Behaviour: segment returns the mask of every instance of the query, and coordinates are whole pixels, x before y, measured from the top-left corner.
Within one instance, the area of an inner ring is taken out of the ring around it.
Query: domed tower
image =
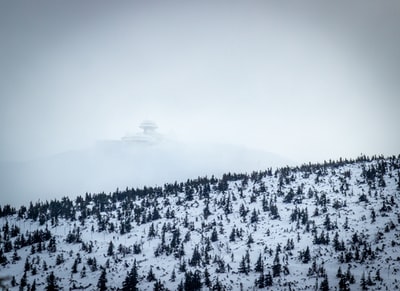
[[[122,141],[135,144],[154,144],[159,142],[162,140],[162,136],[158,133],[157,134],[156,130],[158,127],[154,122],[149,120],[146,120],[141,123],[139,127],[143,130],[143,132],[132,135],[128,135],[122,138]]]
[[[155,134],[155,130],[158,128],[156,124],[152,121],[148,120],[146,120],[142,122],[139,127],[142,129],[143,129],[143,134],[150,135],[151,135]]]

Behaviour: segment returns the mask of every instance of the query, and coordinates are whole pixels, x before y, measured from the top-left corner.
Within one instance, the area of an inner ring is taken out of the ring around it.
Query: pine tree
[[[191,271],[186,272],[185,274],[185,278],[184,287],[185,291],[200,290],[202,285],[201,280],[200,272],[196,270],[193,274]]]
[[[260,253],[256,263],[255,266],[254,271],[257,272],[263,273],[264,270],[262,257],[261,254],[262,253]]]
[[[265,284],[263,284],[267,287],[272,286],[273,282],[273,279],[270,272],[269,271],[267,275],[265,275]]]
[[[306,249],[303,253],[302,251],[302,255],[301,258],[303,263],[307,264],[310,260],[311,259],[309,247],[308,245]]]
[[[250,234],[248,238],[247,243],[248,247],[250,247],[253,242],[254,244],[254,240],[251,234]]]
[[[25,261],[24,268],[24,272],[26,272],[30,270],[31,266],[29,262],[29,261],[27,256]]]
[[[146,277],[147,281],[150,282],[155,281],[156,279],[152,269],[152,267],[151,265],[148,273]]]
[[[122,289],[124,291],[137,291],[138,277],[137,267],[136,260],[135,260],[133,265],[130,271],[127,275],[127,276],[123,282]]]
[[[153,290],[154,291],[164,291],[165,289],[164,285],[161,282],[161,280],[157,280],[154,285]]]
[[[239,209],[239,214],[243,219],[245,223],[246,221],[246,219],[247,211],[243,203],[242,203]]]
[[[106,282],[107,284],[106,272],[106,268],[102,268],[102,271],[100,276],[98,280],[97,286],[99,291],[106,291],[107,289]]]
[[[368,290],[367,285],[367,283],[365,277],[365,273],[364,271],[360,280],[360,286],[362,290]]]
[[[261,272],[258,279],[257,279],[255,283],[257,286],[257,287],[261,289],[265,287],[265,277],[263,272]]]
[[[53,270],[47,278],[47,282],[46,291],[58,291],[59,289],[58,285],[57,284],[57,280],[53,272]]]
[[[206,287],[211,288],[212,284],[211,280],[210,279],[210,275],[207,268],[205,268],[204,273],[204,284]]]
[[[214,291],[223,291],[224,289],[224,287],[220,282],[218,278],[218,276],[216,280],[216,281],[213,286],[212,289]]]
[[[109,246],[107,252],[107,256],[113,256],[114,252],[114,245],[112,241],[110,241]]]
[[[341,267],[339,265],[338,270],[336,276],[337,278],[341,278],[343,275]]]
[[[209,204],[207,200],[204,210],[203,208],[203,213],[204,219],[208,220],[207,219],[211,214],[210,210],[209,209]]]
[[[372,281],[371,275],[370,271],[368,274],[367,283],[368,286],[372,286],[376,284]]]
[[[151,224],[149,228],[148,235],[149,238],[152,238],[156,236],[155,227],[154,228],[154,223],[151,223]]]
[[[218,234],[216,228],[214,227],[212,232],[210,240],[213,242],[219,241],[218,240]]]
[[[12,262],[14,263],[20,260],[21,258],[18,254],[16,249],[14,249],[14,252],[12,258]]]
[[[192,257],[190,261],[189,260],[189,265],[194,267],[195,266],[200,266],[201,261],[201,257],[200,253],[198,249],[198,248],[197,244],[194,249]]]
[[[26,288],[27,284],[27,278],[26,273],[25,271],[22,277],[21,276],[20,285],[20,290],[23,290],[25,286]]]
[[[235,235],[236,231],[234,227],[233,226],[231,233],[229,237],[229,241],[232,242],[236,241],[235,240]]]
[[[375,280],[379,281],[383,281],[382,280],[380,273],[380,269],[379,269],[376,271]]]
[[[80,274],[81,278],[85,278],[86,276],[86,266],[83,266],[81,271]]]
[[[272,266],[272,269],[273,277],[276,277],[280,276],[281,270],[281,266],[279,257],[279,253],[277,251],[274,259],[274,262]]]
[[[72,266],[71,273],[75,274],[76,273],[78,272],[77,268],[78,264],[78,259],[75,259],[75,260]]]
[[[7,258],[4,254],[3,248],[0,248],[0,265],[5,266],[8,262]]]
[[[173,268],[171,275],[170,281],[173,282],[175,282],[176,278],[176,275],[175,268]]]
[[[254,209],[253,209],[250,220],[251,223],[257,223],[258,221],[258,215],[256,210]]]
[[[52,237],[49,241],[48,247],[47,248],[49,252],[54,252],[52,253],[56,252],[57,248],[56,245],[56,241],[55,237]]]
[[[325,273],[324,278],[321,283],[319,288],[320,290],[321,291],[329,291],[329,284],[327,274],[326,275]]]
[[[248,271],[247,267],[246,258],[247,257],[243,256],[241,261],[239,265],[238,271],[239,273],[243,273],[247,275],[248,275]]]

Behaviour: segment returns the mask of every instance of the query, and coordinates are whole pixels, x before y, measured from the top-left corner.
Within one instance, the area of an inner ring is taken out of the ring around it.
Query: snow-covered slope
[[[136,266],[139,290],[198,290],[197,286],[201,285],[201,290],[251,290],[261,288],[276,290],[395,290],[400,289],[400,208],[400,157],[377,157],[371,158],[361,157],[356,160],[331,162],[322,164],[310,164],[294,168],[282,168],[247,174],[227,174],[219,179],[209,177],[152,188],[130,189],[109,194],[88,195],[72,200],[67,198],[20,208],[12,215],[13,209],[2,206],[1,233],[0,275],[16,279],[6,281],[11,290],[17,290],[25,283],[31,286],[35,282],[36,290],[45,290],[53,273],[56,284],[64,290],[99,290],[98,283],[102,281],[110,291],[122,288],[129,272]],[[101,280],[102,274],[107,281]]]

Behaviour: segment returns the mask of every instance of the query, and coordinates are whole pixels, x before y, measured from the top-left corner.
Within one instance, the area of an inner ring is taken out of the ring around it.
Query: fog
[[[148,186],[161,186],[167,183],[182,182],[200,177],[211,176],[221,177],[225,173],[239,173],[255,171],[285,165],[293,164],[293,162],[274,154],[261,151],[257,151],[238,146],[219,144],[188,144],[169,140],[154,144],[133,144],[117,141],[104,141],[84,150],[71,151],[56,155],[27,162],[0,164],[0,181],[3,193],[8,193],[2,199],[4,203],[9,203],[13,205],[26,204],[30,201],[43,201],[68,196],[72,198],[89,193],[114,192],[117,188],[122,189]]]
[[[16,194],[30,198],[25,186],[47,183],[52,187],[35,189],[33,197],[50,197],[53,193],[100,190],[95,178],[86,178],[73,171],[63,176],[53,176],[57,169],[50,170],[61,155],[65,169],[76,162],[68,162],[71,151],[73,158],[88,164],[101,160],[98,154],[87,159],[88,152],[98,152],[98,140],[118,140],[128,132],[134,131],[143,119],[151,119],[157,122],[161,131],[176,141],[172,153],[187,153],[168,161],[168,170],[163,170],[150,159],[139,182],[155,182],[148,177],[182,178],[188,170],[180,171],[182,164],[193,164],[191,175],[221,172],[221,164],[236,170],[248,170],[257,155],[266,157],[270,153],[298,163],[357,156],[361,153],[390,155],[399,153],[400,143],[399,87],[400,65],[400,1],[303,1],[296,3],[285,1],[170,1],[166,2],[128,1],[109,2],[97,1],[1,1],[0,7],[0,157],[2,172],[1,204],[12,201]],[[121,172],[107,172],[116,160],[106,158],[104,176],[98,181],[107,181],[104,191],[124,186],[128,181]],[[227,163],[211,159],[204,165],[194,158],[211,153],[216,156],[227,148],[244,149],[251,158],[233,149]],[[83,186],[78,189],[71,186],[72,182]],[[46,169],[37,171],[38,164]],[[162,149],[155,154],[162,157]],[[202,154],[195,154],[200,147]]]

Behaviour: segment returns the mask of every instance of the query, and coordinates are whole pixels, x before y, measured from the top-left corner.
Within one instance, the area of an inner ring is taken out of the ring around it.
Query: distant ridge
[[[260,150],[249,149],[241,146],[218,144],[187,144],[159,138],[155,143],[152,135],[147,142],[142,142],[121,140],[100,142],[88,149],[65,152],[60,154],[27,162],[13,163],[0,163],[0,184],[2,185],[3,201],[7,203],[25,203],[29,200],[48,199],[65,196],[76,196],[89,192],[94,193],[103,191],[110,192],[117,188],[136,187],[147,185],[160,185],[175,180],[179,181],[206,175],[214,175],[219,176],[227,172],[244,172],[294,164],[294,163],[278,155]]]

